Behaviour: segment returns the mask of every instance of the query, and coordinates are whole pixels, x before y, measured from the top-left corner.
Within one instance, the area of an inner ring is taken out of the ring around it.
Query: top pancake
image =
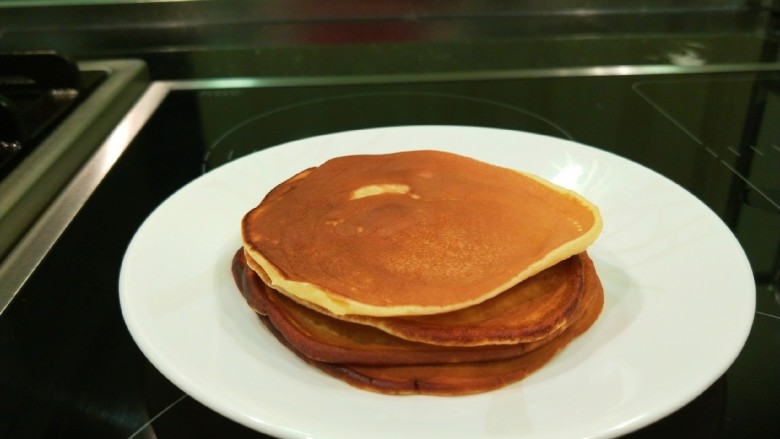
[[[601,218],[596,207],[578,195],[535,176],[438,151],[415,151],[381,155],[342,156],[300,173],[274,188],[257,207],[246,214],[241,224],[245,251],[267,274],[267,284],[283,293],[315,304],[336,315],[393,316],[435,314],[462,309],[493,297],[519,282],[587,248],[601,232]]]

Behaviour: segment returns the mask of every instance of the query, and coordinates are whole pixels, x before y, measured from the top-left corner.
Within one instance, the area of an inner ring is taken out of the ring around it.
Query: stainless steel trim
[[[0,261],[70,179],[146,88],[149,80],[145,64],[138,60],[108,60],[80,63],[79,68],[84,71],[104,71],[108,75],[89,96],[64,120],[8,175],[0,181],[0,254]]]
[[[179,90],[298,86],[384,84],[392,83],[485,80],[581,77],[604,76],[625,76],[716,73],[761,72],[780,71],[780,63],[753,63],[749,64],[716,64],[692,66],[662,65],[622,65],[506,70],[463,72],[435,72],[412,74],[341,76],[261,77],[243,77],[196,80],[174,81],[168,83],[171,88]]]
[[[167,93],[167,87],[160,85],[152,85],[110,133],[85,164],[36,221],[0,266],[0,315],[4,311],[79,210],[125,149]]]

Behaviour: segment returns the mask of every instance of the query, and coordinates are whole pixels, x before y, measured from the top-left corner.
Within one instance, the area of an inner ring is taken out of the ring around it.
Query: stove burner
[[[0,169],[10,162],[15,155],[21,152],[22,146],[27,137],[23,125],[23,123],[13,102],[4,96],[0,94]]]
[[[0,178],[8,174],[53,128],[80,101],[97,79],[84,77],[75,62],[67,57],[53,52],[0,54]]]
[[[486,99],[457,94],[429,92],[373,92],[339,95],[297,102],[266,111],[245,120],[227,131],[208,148],[203,159],[202,171],[206,172],[220,165],[263,148],[293,140],[289,135],[290,124],[305,120],[293,129],[298,139],[348,130],[395,125],[480,125],[528,131],[568,139],[574,139],[564,128],[552,121],[527,109]],[[367,109],[383,108],[382,112]],[[339,115],[334,121],[333,115]]]

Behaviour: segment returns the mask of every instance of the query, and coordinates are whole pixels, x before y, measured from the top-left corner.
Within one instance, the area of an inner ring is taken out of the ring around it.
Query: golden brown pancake
[[[404,340],[372,327],[337,319],[305,307],[267,287],[252,269],[247,267],[243,250],[239,250],[234,257],[232,267],[235,281],[249,304],[258,313],[266,316],[291,347],[310,359],[322,362],[370,365],[413,365],[487,361],[513,357],[525,354],[543,345],[566,328],[560,327],[543,339],[528,343],[467,347],[446,347]],[[580,310],[573,310],[571,318],[579,317]]]
[[[295,350],[267,318],[262,319],[268,328],[284,343],[306,361],[327,373],[358,388],[388,394],[463,395],[493,390],[523,379],[546,364],[575,338],[590,328],[597,319],[603,307],[603,289],[590,259],[586,257],[586,294],[578,313],[576,322],[547,343],[524,355],[502,360],[448,364],[385,366],[371,366],[348,364],[334,364],[314,360]]]
[[[497,296],[467,308],[436,315],[389,317],[360,316],[351,314],[335,315],[316,305],[297,299],[298,303],[324,314],[343,320],[373,326],[395,336],[411,341],[448,346],[471,346],[527,343],[546,338],[571,324],[571,318],[578,306],[583,294],[584,254],[571,257],[514,286]],[[267,282],[267,277],[261,268],[250,259],[246,263]]]
[[[399,316],[438,314],[472,306],[495,296],[514,285],[586,249],[595,240],[603,225],[597,208],[579,195],[534,176],[439,151],[415,151],[381,155],[360,155],[335,158],[317,167],[302,172],[276,187],[242,220],[242,237],[246,254],[266,272],[269,285],[289,296],[316,305],[335,315]]]

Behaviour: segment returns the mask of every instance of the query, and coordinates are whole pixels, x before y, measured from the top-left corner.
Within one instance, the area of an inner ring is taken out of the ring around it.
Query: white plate
[[[175,384],[206,406],[244,425],[275,436],[297,438],[489,438],[510,437],[541,438],[611,437],[635,430],[671,413],[696,397],[726,371],[744,345],[755,311],[755,288],[751,270],[742,249],[726,226],[699,200],[669,180],[637,164],[603,151],[564,140],[513,131],[466,127],[417,126],[361,130],[306,139],[264,150],[227,164],[193,181],[165,201],[141,226],[125,254],[119,283],[122,312],[131,334],[149,360]],[[464,397],[387,396],[355,389],[303,363],[269,334],[245,303],[230,275],[231,258],[240,245],[239,221],[275,185],[297,172],[339,155],[390,152],[408,149],[441,149],[536,174],[578,191],[601,207],[605,225],[603,233],[590,251],[605,287],[605,307],[601,317],[591,329],[530,378],[497,391]]]

